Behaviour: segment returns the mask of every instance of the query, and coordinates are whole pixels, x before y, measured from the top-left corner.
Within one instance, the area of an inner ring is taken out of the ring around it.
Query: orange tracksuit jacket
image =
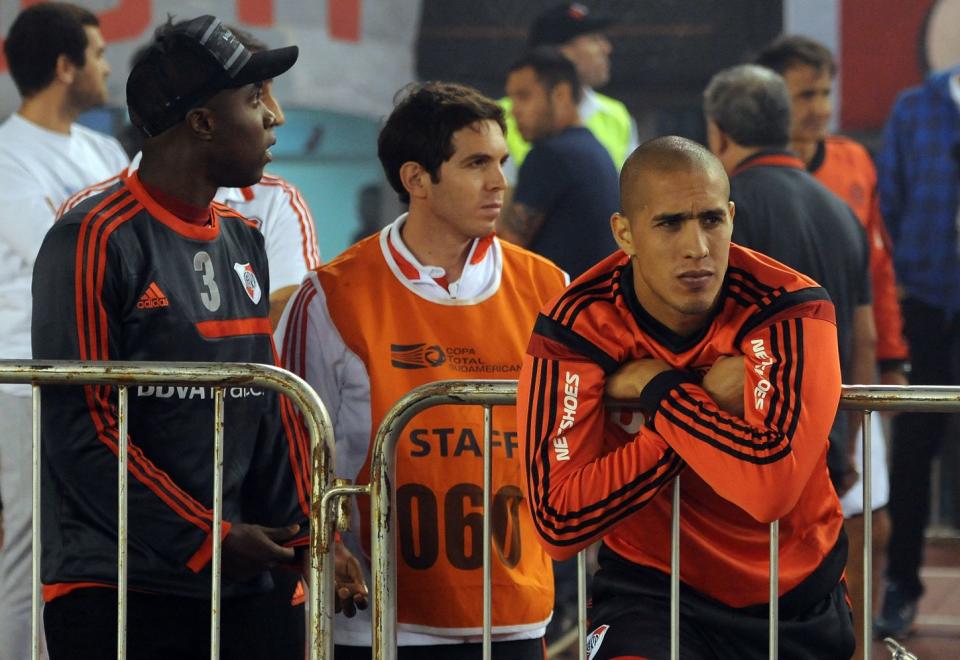
[[[873,306],[877,335],[876,356],[882,370],[907,360],[909,356],[909,349],[903,333],[903,319],[896,289],[896,280],[892,258],[892,245],[880,212],[876,170],[868,151],[857,142],[842,136],[827,136],[807,170],[830,190],[848,204],[863,224],[868,234],[871,282],[873,287]]]
[[[651,317],[637,302],[629,259],[619,251],[590,270],[541,310],[521,372],[518,400],[518,425],[525,443],[528,499],[541,541],[553,558],[564,559],[599,539],[629,562],[670,572],[671,489],[663,488],[681,473],[681,580],[692,588],[736,608],[768,601],[768,523],[780,519],[780,594],[804,583],[839,544],[843,516],[826,467],[827,436],[837,409],[841,382],[833,306],[825,291],[808,278],[764,255],[732,244],[729,265],[716,313],[700,334],[680,338]],[[603,405],[605,379],[623,363],[637,358],[660,358],[676,368],[657,377],[645,388],[641,401],[647,419]],[[745,355],[744,418],[734,417],[720,410],[699,384],[701,376],[720,356]],[[827,593],[840,578],[842,560],[824,581]]]

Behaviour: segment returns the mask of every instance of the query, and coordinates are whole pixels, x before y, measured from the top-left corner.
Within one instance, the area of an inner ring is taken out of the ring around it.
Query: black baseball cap
[[[616,21],[612,17],[591,14],[588,8],[581,3],[573,2],[554,6],[539,15],[532,23],[528,37],[529,47],[561,45],[580,35],[602,31]]]
[[[125,87],[130,121],[149,137],[155,137],[182,121],[190,109],[200,106],[220,91],[237,88],[276,77],[290,69],[297,60],[298,48],[293,46],[251,53],[223,23],[214,16],[206,15],[159,28],[153,41],[137,59],[132,68]]]

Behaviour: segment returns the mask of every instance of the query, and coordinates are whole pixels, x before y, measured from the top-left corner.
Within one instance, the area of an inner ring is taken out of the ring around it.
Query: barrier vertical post
[[[219,660],[220,656],[221,589],[222,567],[222,550],[221,531],[223,516],[223,447],[224,425],[224,389],[217,386],[214,390],[214,432],[213,465],[214,472],[213,499],[211,574],[211,601],[210,656],[211,660]]]
[[[118,592],[117,643],[117,660],[125,660],[127,648],[126,639],[127,618],[128,538],[128,416],[128,394],[127,387],[121,385],[118,389],[118,577],[117,588]]]
[[[34,384],[32,388],[32,545],[31,608],[31,660],[39,660],[40,654],[41,580],[40,576],[41,560],[41,538],[40,534],[41,518],[40,500],[41,458],[41,423],[40,418],[41,406],[40,387]]]
[[[483,660],[491,660],[492,648],[492,601],[491,528],[492,452],[491,440],[492,432],[492,410],[490,405],[483,405],[484,440],[483,449],[483,595],[483,613],[482,654]]]
[[[586,660],[586,640],[587,636],[586,619],[586,568],[587,551],[584,549],[577,553],[577,573],[578,595],[578,642],[579,646],[577,656],[581,660]]]
[[[870,410],[864,410],[862,418],[862,459],[863,513],[864,519],[863,570],[864,574],[863,587],[863,631],[864,641],[863,656],[864,660],[871,660],[872,652],[872,596],[872,521],[873,514],[872,505],[872,416]]]
[[[770,574],[769,597],[769,660],[777,660],[779,649],[779,534],[779,520],[770,523],[769,543],[770,547]]]
[[[680,476],[676,475],[673,485],[673,498],[671,520],[671,564],[670,587],[670,650],[671,660],[679,660],[679,592],[680,558],[679,533],[680,529]]]

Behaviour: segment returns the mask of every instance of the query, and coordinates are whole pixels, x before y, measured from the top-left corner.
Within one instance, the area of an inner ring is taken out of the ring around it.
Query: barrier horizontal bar
[[[318,579],[321,568],[324,575],[333,575],[331,531],[319,502],[322,493],[331,482],[334,451],[332,426],[324,405],[315,391],[304,381],[294,374],[273,365],[240,363],[42,360],[18,360],[0,359],[0,383],[8,384],[57,385],[107,385],[128,386],[148,384],[206,386],[223,388],[242,386],[266,388],[287,396],[297,407],[301,413],[311,441],[312,495],[309,586],[309,634],[311,660],[333,657],[332,627],[334,614],[333,605],[333,580],[325,580],[322,585]],[[36,446],[34,451],[35,475],[39,470],[39,421],[34,419]],[[39,557],[39,525],[35,524],[34,549],[35,567]],[[34,414],[39,414],[39,397],[35,397]],[[37,618],[35,613],[33,626],[36,635]],[[32,646],[36,649],[39,641],[35,638]]]
[[[952,386],[925,386],[843,385],[839,409],[852,410],[930,412],[960,412],[960,387]]]
[[[395,530],[390,520],[390,512],[395,510],[394,473],[393,458],[400,431],[418,414],[426,408],[444,405],[511,406],[516,404],[517,382],[505,380],[483,381],[438,381],[420,386],[405,395],[386,413],[376,436],[371,464],[372,534],[372,564],[373,581],[372,616],[374,657],[393,660],[396,656],[396,565],[390,556],[396,544]],[[960,387],[938,386],[917,386],[843,385],[839,407],[844,410],[875,411],[960,412]],[[771,525],[771,594],[777,594],[778,524]],[[770,652],[774,658],[778,653],[777,622],[778,616],[777,599],[771,597]],[[671,611],[672,627],[678,625],[676,605],[672,604]],[[637,401],[615,400],[616,405],[623,407],[635,406]],[[583,654],[583,630],[581,626],[579,653]],[[676,518],[673,523],[674,533],[673,545],[676,546]],[[677,591],[676,586],[671,584],[672,596]],[[676,640],[676,629],[670,637]],[[678,558],[674,555],[674,567]]]

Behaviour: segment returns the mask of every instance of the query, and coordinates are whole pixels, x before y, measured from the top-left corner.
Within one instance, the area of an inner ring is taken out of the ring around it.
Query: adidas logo
[[[152,282],[145,292],[141,296],[136,305],[137,309],[145,309],[164,308],[169,306],[169,300],[155,282]]]

